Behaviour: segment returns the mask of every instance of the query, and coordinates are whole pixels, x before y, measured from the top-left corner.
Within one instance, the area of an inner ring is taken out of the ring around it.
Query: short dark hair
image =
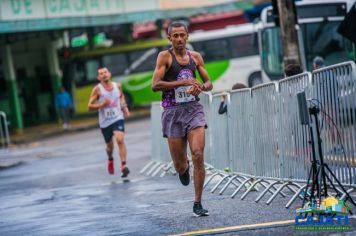
[[[168,32],[168,36],[172,31],[172,28],[184,27],[185,30],[188,34],[188,28],[186,24],[184,22],[180,21],[174,21],[172,22],[171,22],[169,26],[167,32]]]
[[[326,66],[325,65],[324,59],[322,57],[318,56],[316,56],[313,60],[313,65],[319,68],[322,67]]]
[[[288,64],[285,68],[284,72],[287,77],[296,75],[304,72],[303,71],[303,70],[301,66],[299,65],[301,64]]]
[[[245,84],[241,83],[236,83],[232,86],[232,90],[240,89],[247,88],[247,86]]]

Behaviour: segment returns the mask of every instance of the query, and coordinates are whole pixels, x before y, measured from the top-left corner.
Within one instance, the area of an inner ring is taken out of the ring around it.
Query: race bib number
[[[189,90],[190,86],[182,86],[175,89],[175,94],[176,102],[179,103],[194,101],[195,101],[195,97],[187,92]]]
[[[115,107],[116,108],[108,108],[104,109],[104,114],[105,118],[110,119],[116,118],[119,114],[119,108]]]

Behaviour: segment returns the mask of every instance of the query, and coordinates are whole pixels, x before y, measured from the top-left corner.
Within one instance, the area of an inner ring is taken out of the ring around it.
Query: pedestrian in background
[[[316,56],[313,60],[313,70],[315,70],[321,68],[325,66],[325,63],[323,58],[319,56]]]
[[[130,115],[120,83],[111,82],[111,73],[106,67],[98,68],[97,75],[97,79],[101,82],[93,88],[88,105],[88,110],[98,110],[99,123],[106,145],[106,150],[108,158],[108,164],[107,166],[109,174],[114,174],[114,169],[113,148],[114,150],[113,135],[119,147],[119,154],[121,162],[121,178],[127,177],[130,172],[127,166],[126,159],[127,161],[127,151],[124,139],[125,132],[124,121],[124,117]]]
[[[223,93],[220,98],[221,98],[221,100],[218,112],[219,114],[223,114],[227,112],[227,104],[225,104],[226,96],[227,95]],[[240,89],[247,88],[247,86],[245,84],[241,83],[235,83],[232,88],[232,90],[236,90]]]
[[[63,123],[63,129],[65,129],[65,130],[70,128],[70,118],[73,107],[72,99],[70,95],[66,90],[64,86],[63,85],[60,89],[60,92],[57,93],[55,99],[55,107],[57,111],[60,115]]]
[[[164,109],[161,117],[163,136],[167,138],[172,160],[180,180],[183,185],[188,185],[190,181],[189,162],[187,155],[187,146],[188,142],[192,155],[192,159],[194,167],[194,177],[195,199],[193,206],[193,213],[197,216],[205,216],[209,215],[208,210],[204,209],[201,202],[205,175],[204,158],[205,132],[206,124],[203,106],[198,102],[197,97],[202,91],[210,91],[213,87],[208,74],[205,68],[203,59],[200,53],[190,50],[186,46],[188,38],[188,30],[185,24],[181,22],[172,22],[168,29],[168,38],[172,44],[172,48],[160,52],[158,56],[156,66],[152,80],[152,87],[153,91],[162,91],[162,105]],[[196,78],[196,72],[198,72],[204,83],[200,83]]]
[[[286,77],[290,77],[295,75],[303,73],[303,70],[301,66],[299,65],[301,64],[295,63],[290,63],[292,64],[288,64],[285,68],[284,72]]]

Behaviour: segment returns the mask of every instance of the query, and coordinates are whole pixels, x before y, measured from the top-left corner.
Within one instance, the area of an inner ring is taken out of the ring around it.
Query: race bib
[[[195,101],[195,97],[187,92],[189,90],[190,86],[180,86],[182,87],[175,88],[175,95],[176,103],[181,103],[186,102]]]
[[[108,108],[104,109],[104,114],[105,118],[110,119],[116,118],[119,114],[119,108],[115,107],[113,108]]]

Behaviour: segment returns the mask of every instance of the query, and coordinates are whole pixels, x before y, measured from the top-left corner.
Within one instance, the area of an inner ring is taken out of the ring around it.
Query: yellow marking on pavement
[[[171,235],[174,236],[193,235],[198,235],[206,233],[216,233],[220,232],[222,233],[226,231],[227,234],[227,232],[232,230],[247,229],[252,228],[250,229],[261,227],[271,226],[278,225],[284,225],[291,224],[295,222],[294,218],[293,220],[278,221],[261,223],[253,224],[242,225],[226,227],[210,229],[193,231],[175,235]]]

